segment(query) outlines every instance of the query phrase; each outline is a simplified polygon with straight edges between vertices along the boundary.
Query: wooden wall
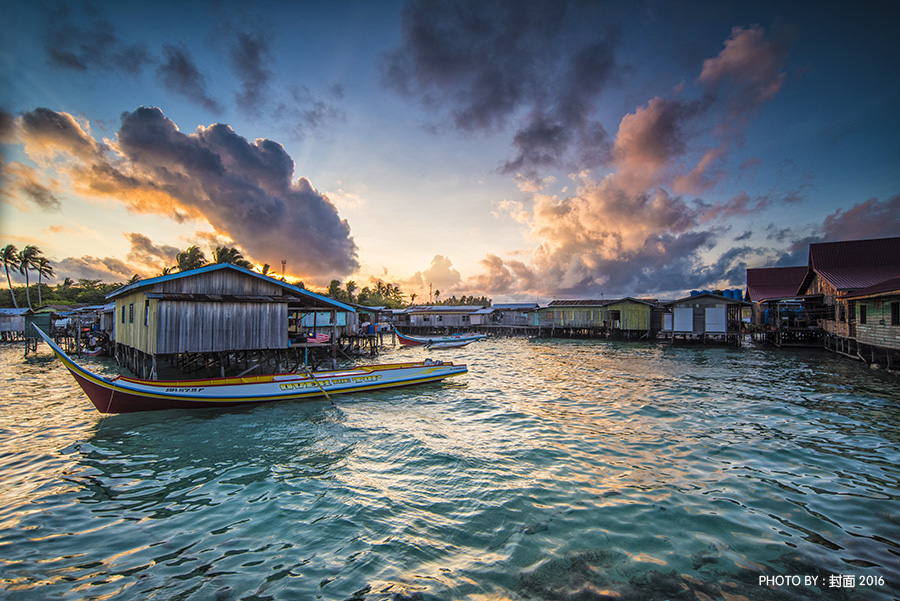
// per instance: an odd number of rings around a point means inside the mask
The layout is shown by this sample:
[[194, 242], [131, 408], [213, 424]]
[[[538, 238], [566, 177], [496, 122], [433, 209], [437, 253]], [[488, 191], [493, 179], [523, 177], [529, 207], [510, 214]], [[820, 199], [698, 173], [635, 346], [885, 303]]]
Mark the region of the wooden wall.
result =
[[159, 327], [156, 354], [166, 354], [188, 352], [209, 352], [263, 349], [282, 349], [288, 347], [287, 316], [287, 303], [204, 302], [182, 301], [160, 301], [157, 312]]
[[610, 304], [606, 308], [609, 314], [608, 319], [613, 320], [612, 311], [619, 311], [619, 317], [618, 324], [612, 323], [613, 328], [625, 331], [646, 331], [650, 329], [651, 325], [651, 306], [640, 303], [628, 301], [623, 301]]
[[[136, 349], [149, 354], [155, 353], [156, 339], [156, 299], [147, 299], [143, 290], [137, 290], [116, 299], [116, 307], [113, 317], [115, 337], [116, 342]], [[149, 324], [146, 318], [146, 311], [149, 302]]]
[[[859, 343], [883, 348], [900, 349], [900, 325], [891, 325], [891, 304], [900, 302], [900, 297], [890, 297], [883, 299], [867, 299], [856, 301], [856, 338]], [[866, 315], [866, 324], [861, 322], [861, 315], [864, 306]]]
[[117, 298], [114, 318], [116, 342], [151, 355], [191, 352], [209, 352], [264, 349], [280, 349], [288, 347], [287, 296], [283, 302], [252, 302], [197, 300], [190, 301], [147, 298], [147, 292], [281, 297], [283, 289], [276, 283], [228, 270], [220, 270], [165, 281], [141, 288]]
[[278, 282], [271, 281], [226, 269], [193, 275], [182, 278], [177, 278], [157, 283], [151, 287], [153, 292], [163, 292], [193, 294], [221, 294], [282, 296], [283, 289]]

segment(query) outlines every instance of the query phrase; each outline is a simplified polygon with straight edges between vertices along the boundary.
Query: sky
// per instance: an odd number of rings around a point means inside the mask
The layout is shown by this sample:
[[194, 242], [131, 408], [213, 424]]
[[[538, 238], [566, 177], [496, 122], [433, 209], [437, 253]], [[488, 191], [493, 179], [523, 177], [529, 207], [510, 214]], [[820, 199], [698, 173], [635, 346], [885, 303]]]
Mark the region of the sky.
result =
[[744, 288], [747, 268], [806, 265], [809, 243], [900, 236], [900, 5], [895, 2], [553, 1], [129, 2], [4, 2], [0, 38], [0, 246], [36, 244], [53, 263], [56, 284], [66, 277], [115, 281], [159, 275], [179, 251], [196, 244], [209, 258], [217, 245], [237, 246], [250, 261], [320, 290], [334, 279], [367, 287], [382, 279], [425, 301], [431, 294], [488, 296], [496, 302], [539, 302], [575, 298], [678, 298], [693, 289]]

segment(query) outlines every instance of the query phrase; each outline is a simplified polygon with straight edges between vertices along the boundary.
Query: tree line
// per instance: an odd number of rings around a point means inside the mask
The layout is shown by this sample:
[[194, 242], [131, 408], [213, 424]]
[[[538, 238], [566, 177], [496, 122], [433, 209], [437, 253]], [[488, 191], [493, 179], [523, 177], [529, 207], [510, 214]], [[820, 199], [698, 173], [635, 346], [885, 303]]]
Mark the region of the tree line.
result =
[[[45, 304], [84, 305], [105, 303], [105, 297], [119, 288], [135, 283], [142, 278], [136, 273], [125, 282], [105, 283], [98, 279], [80, 278], [76, 280], [68, 277], [54, 287], [43, 282], [44, 278], [54, 278], [55, 274], [51, 263], [37, 246], [27, 245], [20, 251], [11, 243], [0, 249], [10, 295], [0, 295], [0, 307], [33, 308]], [[355, 281], [350, 280], [344, 284], [335, 278], [329, 285], [326, 295], [336, 300], [370, 306], [385, 306], [389, 308], [401, 308], [416, 304], [417, 293], [405, 294], [398, 285], [377, 280], [373, 286], [359, 287]], [[228, 263], [248, 269], [253, 269], [251, 262], [245, 259], [238, 248], [217, 245], [209, 261], [199, 247], [191, 246], [176, 254], [174, 265], [164, 268], [159, 275], [166, 275], [187, 271], [214, 264]], [[434, 290], [434, 305], [470, 305], [491, 306], [491, 298], [462, 295], [461, 299], [454, 296], [441, 300], [440, 290]], [[24, 286], [12, 286], [10, 273], [17, 273], [24, 276], [26, 281]], [[277, 277], [268, 263], [257, 267], [257, 272], [270, 277]], [[32, 288], [36, 288], [37, 303], [33, 305]], [[31, 285], [32, 272], [37, 276], [37, 284]], [[305, 288], [304, 282], [293, 283], [301, 288]]]
[[[351, 279], [344, 284], [339, 280], [335, 279], [329, 285], [326, 295], [335, 300], [369, 306], [383, 306], [393, 309], [416, 305], [417, 293], [404, 294], [398, 285], [377, 280], [373, 287], [364, 287], [360, 290], [357, 283]], [[433, 292], [434, 301], [425, 304], [451, 306], [468, 305], [490, 307], [493, 301], [485, 296], [478, 297], [464, 295], [459, 298], [455, 296], [441, 300], [441, 293], [438, 289]]]
[[[7, 244], [0, 252], [10, 294], [0, 296], [0, 307], [25, 308], [41, 307], [44, 303], [69, 305], [100, 304], [105, 303], [105, 297], [117, 289], [139, 281], [141, 277], [136, 273], [125, 282], [105, 283], [98, 279], [81, 278], [74, 280], [68, 277], [54, 287], [42, 282], [46, 278], [54, 278], [55, 274], [51, 263], [36, 245], [27, 245], [20, 251], [15, 245]], [[228, 263], [249, 269], [253, 266], [236, 247], [218, 246], [213, 253], [212, 260], [208, 260], [203, 252], [196, 246], [191, 246], [176, 255], [174, 266], [164, 268], [159, 275], [163, 275], [195, 269], [212, 264]], [[16, 273], [25, 276], [25, 286], [12, 286], [10, 273]], [[258, 270], [261, 274], [275, 277], [269, 265], [264, 263]], [[33, 271], [37, 277], [37, 282], [33, 285], [30, 280]], [[32, 288], [36, 288], [36, 305], [33, 301]]]

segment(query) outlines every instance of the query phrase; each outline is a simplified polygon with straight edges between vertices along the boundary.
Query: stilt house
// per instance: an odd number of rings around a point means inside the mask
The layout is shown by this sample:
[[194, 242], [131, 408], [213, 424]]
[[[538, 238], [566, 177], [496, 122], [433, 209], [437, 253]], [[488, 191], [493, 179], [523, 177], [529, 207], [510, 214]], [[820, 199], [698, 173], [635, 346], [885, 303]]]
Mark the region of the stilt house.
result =
[[114, 292], [106, 297], [115, 301], [114, 322], [117, 360], [142, 377], [155, 379], [158, 375], [158, 360], [164, 357], [182, 369], [197, 363], [216, 366], [221, 376], [232, 363], [259, 364], [264, 361], [271, 371], [283, 369], [289, 358], [288, 305], [300, 304], [313, 310], [354, 312], [353, 308], [331, 299], [234, 265], [217, 264], [197, 269], [139, 281]]
[[674, 342], [676, 338], [701, 341], [716, 340], [739, 345], [742, 331], [742, 308], [751, 304], [743, 301], [710, 293], [695, 295], [680, 299], [668, 304], [672, 311], [664, 316], [663, 333]]
[[609, 302], [605, 307], [607, 314], [607, 331], [610, 336], [615, 338], [638, 339], [642, 338], [653, 339], [662, 326], [662, 318], [654, 319], [654, 315], [662, 315], [653, 311], [657, 304], [653, 301], [645, 300], [629, 297]]
[[883, 362], [888, 369], [897, 369], [900, 365], [900, 277], [895, 277], [877, 284], [846, 295], [841, 300], [855, 303], [857, 355], [872, 363]]
[[608, 315], [607, 305], [609, 301], [601, 300], [554, 300], [547, 306], [541, 308], [534, 313], [535, 319], [534, 325], [541, 330], [550, 330], [551, 336], [559, 334], [578, 335], [594, 335], [604, 330]]
[[827, 336], [850, 339], [856, 337], [856, 317], [855, 300], [851, 295], [855, 292], [900, 276], [900, 237], [891, 238], [810, 244], [807, 273], [798, 290], [798, 295], [806, 295], [809, 309], [821, 316], [820, 323]]

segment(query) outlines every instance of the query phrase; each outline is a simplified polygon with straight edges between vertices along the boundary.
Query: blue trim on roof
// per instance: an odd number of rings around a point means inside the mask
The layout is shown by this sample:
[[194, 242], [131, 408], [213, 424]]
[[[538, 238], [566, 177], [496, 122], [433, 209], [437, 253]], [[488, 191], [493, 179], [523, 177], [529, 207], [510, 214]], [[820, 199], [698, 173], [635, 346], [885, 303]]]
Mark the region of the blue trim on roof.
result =
[[307, 296], [348, 312], [356, 312], [355, 308], [330, 298], [258, 273], [248, 269], [227, 263], [209, 265], [196, 269], [138, 281], [106, 295], [105, 299], [111, 299], [121, 295], [126, 294], [146, 286], [150, 286], [159, 283], [223, 269], [228, 269], [258, 278], [270, 283], [274, 283], [281, 287], [301, 296]]

